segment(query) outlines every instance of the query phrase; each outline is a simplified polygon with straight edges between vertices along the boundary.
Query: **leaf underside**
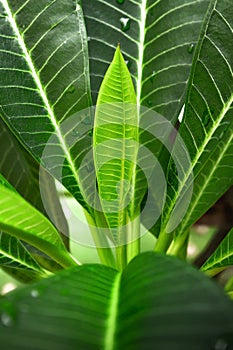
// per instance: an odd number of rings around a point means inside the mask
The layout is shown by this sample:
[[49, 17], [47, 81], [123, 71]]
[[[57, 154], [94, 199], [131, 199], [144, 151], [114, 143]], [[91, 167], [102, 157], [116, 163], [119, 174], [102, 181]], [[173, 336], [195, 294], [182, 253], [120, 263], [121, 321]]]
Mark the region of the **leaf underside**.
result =
[[209, 1], [203, 0], [190, 1], [186, 0], [167, 1], [141, 0], [136, 1], [96, 0], [83, 0], [82, 2], [89, 41], [90, 70], [93, 101], [96, 101], [101, 82], [110, 63], [116, 47], [119, 43], [133, 78], [137, 97], [137, 103], [153, 109], [165, 116], [166, 118], [175, 122], [184, 99], [184, 94], [191, 66], [193, 49], [197, 40], [202, 21], [206, 11]]
[[215, 251], [204, 264], [202, 267], [202, 270], [205, 271], [221, 268], [227, 267], [233, 265], [233, 229], [231, 229], [227, 236], [223, 240]]
[[[77, 132], [75, 140], [73, 133], [75, 127], [80, 128], [80, 116], [76, 118], [76, 124], [62, 124], [71, 116], [90, 105], [90, 94], [88, 84], [88, 61], [85, 31], [81, 8], [74, 1], [57, 0], [49, 1], [43, 0], [38, 3], [27, 1], [0, 0], [0, 34], [1, 38], [0, 51], [1, 68], [0, 73], [0, 110], [3, 118], [37, 160], [43, 163], [46, 168], [73, 193], [77, 200], [83, 201], [78, 184], [78, 161], [77, 156], [83, 148], [90, 146], [90, 141], [77, 146]], [[43, 155], [44, 148], [48, 142], [51, 146], [47, 153]], [[91, 126], [91, 119], [87, 118], [83, 121], [89, 125], [88, 130]]]
[[[203, 215], [233, 183], [233, 165], [232, 161], [233, 149], [233, 90], [233, 61], [232, 51], [233, 29], [233, 9], [229, 0], [211, 1], [194, 58], [194, 61], [190, 78], [184, 119], [179, 130], [179, 134], [184, 141], [190, 157], [190, 164], [189, 169], [185, 171], [179, 182], [172, 166], [170, 166], [168, 177], [168, 192], [163, 217], [162, 229], [170, 232], [176, 228], [178, 234], [182, 233]], [[187, 204], [186, 214], [180, 224], [177, 220], [187, 193], [191, 188], [188, 181], [192, 174], [194, 179], [191, 183], [193, 190], [191, 202]], [[174, 148], [174, 154], [179, 146], [177, 141]], [[180, 162], [182, 168], [182, 158]]]

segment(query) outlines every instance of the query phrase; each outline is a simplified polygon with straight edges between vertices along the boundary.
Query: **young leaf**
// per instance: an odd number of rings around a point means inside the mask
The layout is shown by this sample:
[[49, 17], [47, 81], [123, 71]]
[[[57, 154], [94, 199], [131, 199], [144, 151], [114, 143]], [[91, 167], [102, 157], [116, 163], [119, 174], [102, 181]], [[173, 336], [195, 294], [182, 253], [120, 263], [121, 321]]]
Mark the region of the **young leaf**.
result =
[[88, 58], [84, 25], [81, 8], [71, 0], [65, 1], [61, 0], [51, 1], [43, 0], [39, 2], [26, 1], [0, 0], [0, 34], [1, 38], [0, 45], [1, 75], [0, 82], [0, 108], [2, 116], [7, 123], [37, 159], [41, 159], [44, 148], [52, 135], [54, 136], [52, 141], [50, 158], [53, 164], [46, 163], [48, 170], [57, 176], [57, 167], [64, 170], [63, 179], [59, 178], [75, 195], [82, 203], [82, 198], [78, 186], [77, 163], [77, 153], [73, 153], [66, 138], [70, 137], [71, 130], [62, 130], [61, 123], [76, 112], [87, 107], [90, 103], [88, 80]]
[[39, 212], [27, 202], [14, 190], [7, 183], [1, 175], [0, 176], [0, 230], [28, 243], [48, 255], [59, 264], [65, 267], [74, 265], [75, 263], [67, 251], [57, 231], [51, 223]]
[[231, 229], [227, 236], [224, 239], [215, 251], [204, 264], [202, 268], [203, 271], [207, 271], [211, 274], [215, 274], [219, 271], [229, 266], [233, 265], [233, 229]]
[[[233, 22], [233, 9], [228, 0], [217, 1], [213, 0], [210, 5], [200, 37], [195, 56], [189, 84], [189, 89], [187, 97], [185, 115], [179, 133], [185, 144], [190, 157], [190, 167], [184, 174], [178, 186], [174, 186], [176, 175], [171, 165], [168, 179], [169, 191], [163, 217], [162, 231], [170, 232], [177, 228], [177, 232], [182, 235], [186, 230], [190, 226], [233, 184], [231, 159], [233, 151], [233, 120], [232, 107], [233, 97], [231, 87], [233, 83], [231, 43], [233, 38], [232, 32]], [[185, 216], [179, 226], [179, 212], [182, 207], [185, 196], [194, 184], [192, 199]], [[186, 238], [184, 233], [182, 239], [178, 238], [180, 246]], [[194, 180], [189, 184], [191, 174], [193, 174]], [[173, 149], [176, 153], [178, 142]], [[182, 166], [182, 158], [180, 161]]]
[[27, 349], [60, 350], [88, 349], [117, 350], [121, 349], [134, 350], [166, 350], [171, 348], [175, 350], [203, 350], [215, 348], [220, 340], [232, 348], [232, 303], [216, 285], [204, 275], [175, 258], [149, 252], [136, 257], [127, 267], [122, 274], [108, 267], [97, 265], [87, 265], [66, 270], [31, 286], [14, 291], [1, 299], [0, 306], [1, 323], [0, 328], [1, 345], [6, 349], [15, 350]]
[[137, 153], [137, 140], [138, 136], [137, 125], [137, 113], [136, 98], [132, 81], [123, 57], [118, 46], [111, 64], [106, 74], [100, 89], [98, 98], [95, 118], [94, 139], [94, 157], [96, 170], [97, 174], [98, 188], [101, 203], [110, 227], [115, 233], [116, 242], [121, 242], [121, 244], [126, 244], [126, 237], [119, 237], [118, 235], [123, 226], [127, 224], [127, 215], [131, 215], [127, 211], [127, 207], [128, 197], [132, 198], [131, 191], [131, 184], [135, 175], [135, 168]]
[[110, 0], [106, 1], [98, 0], [83, 0], [82, 2], [89, 41], [89, 47], [91, 82], [94, 102], [96, 101], [98, 93], [104, 74], [112, 59], [115, 47], [119, 43], [133, 78], [137, 96], [137, 103], [153, 109], [175, 123], [184, 99], [184, 95], [192, 61], [192, 56], [209, 0], [196, 0], [156, 1], [152, 0], [124, 1]]

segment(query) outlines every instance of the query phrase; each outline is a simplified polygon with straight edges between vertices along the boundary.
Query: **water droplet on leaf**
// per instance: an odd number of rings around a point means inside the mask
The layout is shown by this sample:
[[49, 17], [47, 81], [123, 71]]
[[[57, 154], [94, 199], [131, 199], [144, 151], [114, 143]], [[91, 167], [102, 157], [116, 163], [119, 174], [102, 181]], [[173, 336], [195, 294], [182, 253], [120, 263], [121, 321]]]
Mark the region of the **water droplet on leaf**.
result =
[[1, 315], [1, 324], [2, 322], [3, 326], [8, 327], [12, 326], [14, 323], [13, 317], [9, 314], [5, 312], [4, 311]]
[[88, 134], [91, 138], [93, 135], [93, 129], [91, 129], [88, 133]]
[[152, 101], [151, 100], [147, 100], [147, 104], [148, 106], [152, 106]]
[[39, 291], [34, 289], [33, 291], [32, 289], [30, 293], [31, 297], [35, 298], [39, 297], [40, 294]]
[[73, 93], [75, 90], [75, 86], [73, 85], [71, 85], [67, 90], [68, 93]]
[[211, 118], [210, 119], [209, 111], [205, 111], [203, 114], [202, 119], [203, 124], [206, 128], [209, 123]]
[[120, 18], [121, 27], [122, 31], [126, 32], [126, 31], [130, 29], [130, 19], [125, 17], [121, 17], [123, 18]]
[[218, 339], [215, 345], [215, 350], [227, 350], [228, 348], [228, 343], [223, 339]]
[[194, 45], [193, 43], [189, 45], [188, 49], [188, 53], [191, 54], [193, 53], [195, 47], [195, 43]]
[[83, 120], [84, 121], [82, 121], [84, 125], [90, 125], [91, 124], [91, 120], [89, 115], [86, 115]]
[[8, 327], [13, 326], [15, 322], [16, 316], [16, 311], [15, 307], [11, 302], [7, 301], [4, 301], [2, 307], [2, 312], [0, 316], [0, 319], [3, 326]]
[[151, 76], [150, 79], [151, 83], [155, 82], [154, 81], [155, 75], [156, 75], [156, 71], [153, 71]]
[[74, 128], [71, 132], [71, 135], [75, 137], [79, 136], [79, 131], [75, 129]]
[[219, 136], [219, 139], [223, 139], [222, 138], [224, 134], [224, 131], [222, 131]]
[[124, 4], [125, 0], [117, 0], [115, 1], [119, 4]]
[[94, 169], [93, 163], [89, 162], [90, 163], [87, 163], [86, 167], [88, 172], [91, 173]]

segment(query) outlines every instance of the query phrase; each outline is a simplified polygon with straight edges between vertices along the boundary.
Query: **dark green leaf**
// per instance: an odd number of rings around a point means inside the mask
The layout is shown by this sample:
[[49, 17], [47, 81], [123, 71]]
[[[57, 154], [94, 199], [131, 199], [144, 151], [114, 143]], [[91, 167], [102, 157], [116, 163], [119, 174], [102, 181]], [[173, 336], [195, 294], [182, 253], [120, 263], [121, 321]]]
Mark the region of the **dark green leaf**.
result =
[[201, 24], [209, 2], [205, 0], [182, 0], [170, 1], [164, 0], [158, 1], [150, 0], [124, 1], [110, 0], [106, 1], [98, 0], [82, 0], [89, 41], [90, 66], [93, 100], [96, 101], [102, 79], [111, 61], [116, 46], [120, 43], [121, 47], [134, 81], [138, 104], [142, 104], [157, 111], [170, 120], [175, 121], [183, 102], [186, 85], [190, 70], [192, 59], [192, 55], [198, 36]]
[[[181, 234], [209, 209], [214, 203], [233, 183], [232, 171], [233, 137], [233, 117], [232, 110], [233, 96], [232, 92], [233, 80], [232, 69], [233, 65], [232, 46], [233, 10], [230, 0], [213, 0], [210, 5], [200, 37], [195, 56], [189, 84], [189, 89], [186, 104], [185, 116], [178, 133], [185, 143], [190, 159], [190, 166], [184, 171], [181, 181], [177, 181], [176, 173], [171, 163], [168, 179], [169, 188], [166, 205], [163, 216], [162, 231], [172, 232], [177, 226], [177, 234]], [[191, 192], [194, 185], [190, 206], [186, 196]], [[180, 147], [177, 141], [173, 153]], [[183, 168], [183, 159], [180, 159], [180, 167]], [[186, 214], [183, 220], [180, 212]]]
[[218, 247], [215, 251], [204, 264], [202, 267], [203, 272], [204, 271], [210, 271], [210, 275], [211, 274], [214, 274], [223, 269], [229, 266], [233, 265], [233, 229], [232, 229], [220, 244]]
[[[0, 73], [0, 103], [2, 116], [34, 156], [40, 161], [45, 145], [49, 142], [51, 147], [43, 162], [49, 171], [53, 174], [82, 201], [82, 196], [79, 191], [77, 169], [77, 153], [71, 152], [71, 143], [68, 139], [71, 135], [71, 130], [64, 130], [62, 123], [79, 110], [87, 107], [90, 103], [88, 81], [88, 60], [85, 31], [81, 8], [77, 3], [71, 0], [55, 0], [51, 1], [43, 0], [38, 2], [26, 1], [0, 0], [0, 34], [1, 38], [0, 51], [1, 68]], [[53, 140], [49, 139], [53, 134]]]
[[215, 349], [220, 342], [231, 348], [233, 344], [231, 334], [233, 327], [232, 318], [233, 304], [213, 282], [190, 266], [175, 258], [149, 252], [137, 257], [129, 265], [122, 274], [107, 267], [96, 265], [87, 265], [64, 271], [55, 276], [39, 282], [28, 288], [19, 289], [3, 298], [0, 303], [1, 321], [0, 329], [1, 345], [10, 350], [72, 350], [76, 349], [101, 350], [125, 349], [130, 350], [165, 350], [169, 349], [180, 350], [208, 350]]

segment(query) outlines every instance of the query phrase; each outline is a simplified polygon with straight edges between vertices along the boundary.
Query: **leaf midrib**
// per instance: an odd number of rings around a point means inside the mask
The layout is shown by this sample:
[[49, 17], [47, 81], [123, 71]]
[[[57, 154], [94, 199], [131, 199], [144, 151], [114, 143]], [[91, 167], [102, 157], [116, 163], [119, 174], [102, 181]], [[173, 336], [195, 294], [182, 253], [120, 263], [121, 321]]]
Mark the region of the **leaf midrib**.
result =
[[141, 99], [141, 95], [143, 79], [143, 68], [144, 52], [144, 48], [146, 29], [147, 9], [147, 0], [142, 0], [140, 7], [141, 13], [141, 18], [139, 32], [140, 33], [139, 38], [138, 50], [139, 54], [138, 61], [138, 70], [136, 87], [136, 91], [137, 105], [140, 106]]
[[106, 322], [106, 332], [104, 340], [104, 346], [103, 350], [114, 350], [115, 343], [115, 339], [117, 324], [118, 309], [120, 292], [121, 278], [121, 274], [119, 271], [115, 278], [115, 280], [113, 284], [112, 292], [110, 300], [109, 309], [109, 315]]

